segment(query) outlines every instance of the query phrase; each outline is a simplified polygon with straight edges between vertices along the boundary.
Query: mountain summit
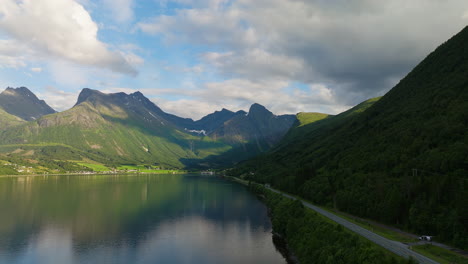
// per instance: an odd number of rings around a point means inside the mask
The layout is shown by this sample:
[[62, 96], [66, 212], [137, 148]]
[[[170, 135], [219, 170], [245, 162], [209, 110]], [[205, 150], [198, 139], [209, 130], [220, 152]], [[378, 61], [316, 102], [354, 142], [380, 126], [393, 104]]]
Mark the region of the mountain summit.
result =
[[277, 116], [258, 103], [254, 103], [250, 108], [248, 113], [241, 112], [225, 122], [213, 132], [213, 136], [219, 138], [224, 138], [227, 142], [234, 143], [247, 143], [254, 140], [259, 147], [264, 150], [272, 146], [282, 138], [296, 120], [295, 115], [285, 115]]
[[249, 110], [249, 115], [273, 115], [273, 113], [266, 108], [264, 106], [257, 103], [253, 103], [255, 104], [252, 104]]
[[27, 121], [35, 120], [45, 115], [57, 112], [53, 109], [42, 100], [39, 100], [34, 93], [31, 92], [28, 88], [24, 87], [14, 88], [9, 87], [0, 94], [0, 107], [6, 112], [10, 114], [21, 118]]

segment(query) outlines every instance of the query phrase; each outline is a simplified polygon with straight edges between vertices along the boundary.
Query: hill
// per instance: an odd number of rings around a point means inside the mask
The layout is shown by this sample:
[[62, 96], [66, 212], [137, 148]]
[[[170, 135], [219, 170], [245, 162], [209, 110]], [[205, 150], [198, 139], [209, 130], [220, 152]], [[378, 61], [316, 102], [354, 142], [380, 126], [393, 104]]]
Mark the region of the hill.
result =
[[10, 114], [6, 112], [2, 109], [0, 107], [0, 130], [3, 130], [12, 126], [18, 125], [23, 123], [26, 122], [22, 119], [16, 116]]
[[242, 165], [232, 172], [260, 182], [267, 182], [278, 188], [301, 196], [320, 204], [326, 204], [356, 215], [370, 218], [423, 234], [435, 235], [438, 240], [448, 242], [463, 248], [468, 248], [468, 187], [468, 83], [468, 26], [429, 55], [390, 91], [378, 101], [372, 100], [342, 114], [309, 124], [295, 127], [278, 146], [269, 153]]
[[0, 94], [0, 107], [6, 112], [12, 115], [19, 117], [24, 120], [28, 121], [35, 120], [45, 115], [57, 112], [49, 106], [46, 102], [37, 98], [35, 94], [31, 92], [28, 88], [24, 87], [14, 88], [9, 87]]

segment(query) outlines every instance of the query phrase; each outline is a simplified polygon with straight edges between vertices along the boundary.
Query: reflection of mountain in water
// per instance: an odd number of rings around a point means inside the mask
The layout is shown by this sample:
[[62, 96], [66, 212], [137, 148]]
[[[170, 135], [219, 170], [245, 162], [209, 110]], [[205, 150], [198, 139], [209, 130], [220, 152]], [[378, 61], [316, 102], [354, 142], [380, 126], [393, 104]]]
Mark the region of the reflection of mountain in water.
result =
[[[217, 232], [226, 233], [237, 233], [251, 233], [259, 230], [263, 232], [271, 229], [265, 207], [241, 186], [211, 177], [172, 175], [150, 175], [146, 176], [76, 176], [0, 178], [0, 211], [3, 215], [0, 219], [0, 252], [5, 251], [9, 254], [20, 253], [46, 230], [60, 229], [64, 233], [69, 232], [75, 253], [82, 254], [100, 247], [131, 247], [136, 248], [147, 242], [149, 234], [162, 233], [169, 226], [183, 230], [181, 223], [196, 223], [198, 228], [213, 227]], [[196, 235], [200, 230], [193, 230]]]

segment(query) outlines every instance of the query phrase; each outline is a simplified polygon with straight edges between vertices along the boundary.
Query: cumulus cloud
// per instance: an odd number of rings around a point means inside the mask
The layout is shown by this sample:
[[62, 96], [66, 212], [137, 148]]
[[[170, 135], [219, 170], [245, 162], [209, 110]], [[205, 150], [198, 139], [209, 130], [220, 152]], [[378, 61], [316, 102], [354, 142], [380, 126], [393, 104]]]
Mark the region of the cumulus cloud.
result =
[[69, 61], [83, 65], [89, 65], [109, 69], [115, 72], [123, 73], [131, 75], [137, 75], [136, 71], [126, 60], [122, 55], [117, 52], [111, 51], [108, 46], [97, 38], [98, 27], [89, 14], [80, 4], [72, 0], [43, 0], [39, 1], [29, 0], [15, 1], [17, 0], [3, 0], [0, 9], [0, 30], [5, 32], [12, 38], [18, 42], [22, 43], [37, 52], [49, 56], [65, 59]]
[[46, 86], [44, 92], [36, 92], [38, 97], [44, 99], [54, 110], [59, 111], [63, 111], [67, 110], [73, 106], [77, 102], [78, 93], [72, 92], [64, 91], [52, 86]]
[[241, 76], [250, 80], [270, 78], [292, 80], [301, 78], [300, 74], [303, 74], [305, 65], [304, 61], [300, 58], [291, 57], [280, 54], [273, 54], [261, 49], [255, 48], [247, 50], [243, 50], [240, 52], [226, 52], [222, 53], [216, 52], [209, 52], [202, 55], [203, 60], [208, 64], [213, 66], [225, 76]]
[[256, 43], [255, 34], [252, 30], [246, 30], [239, 28], [239, 14], [234, 10], [216, 11], [218, 8], [203, 8], [199, 9], [181, 9], [176, 11], [176, 15], [172, 16], [164, 15], [153, 18], [145, 22], [138, 23], [137, 26], [140, 30], [146, 33], [155, 35], [159, 34], [163, 34], [168, 42], [179, 41], [185, 41], [197, 45], [224, 45], [228, 47], [235, 47], [252, 44]]
[[144, 59], [141, 57], [132, 52], [120, 52], [121, 56], [125, 58], [125, 59], [131, 66], [135, 67], [140, 66], [144, 64]]
[[26, 56], [32, 53], [30, 49], [29, 49], [24, 45], [13, 40], [5, 39], [0, 39], [0, 68], [12, 68], [16, 69], [21, 68], [26, 66]]
[[[333, 95], [335, 109], [356, 104], [370, 97], [381, 95], [387, 91], [431, 51], [466, 25], [468, 5], [466, 0], [437, 1], [433, 0], [396, 1], [348, 0], [329, 1], [313, 0], [282, 0], [192, 1], [174, 0], [187, 6], [170, 15], [158, 16], [138, 24], [139, 29], [144, 32], [161, 36], [168, 41], [195, 43], [212, 50], [199, 56], [207, 66], [212, 67], [227, 80], [214, 89], [212, 84], [205, 85], [203, 90], [236, 100], [241, 92], [250, 95], [257, 92], [275, 94], [271, 99], [297, 97], [283, 103], [302, 105], [305, 98], [315, 97], [318, 85], [324, 85]], [[311, 89], [302, 90], [294, 95], [291, 89], [281, 90], [275, 89], [274, 81], [293, 83], [297, 82], [308, 85]], [[328, 105], [327, 97], [319, 97], [324, 104]], [[251, 87], [254, 92], [242, 87]], [[309, 108], [320, 107], [320, 103]]]

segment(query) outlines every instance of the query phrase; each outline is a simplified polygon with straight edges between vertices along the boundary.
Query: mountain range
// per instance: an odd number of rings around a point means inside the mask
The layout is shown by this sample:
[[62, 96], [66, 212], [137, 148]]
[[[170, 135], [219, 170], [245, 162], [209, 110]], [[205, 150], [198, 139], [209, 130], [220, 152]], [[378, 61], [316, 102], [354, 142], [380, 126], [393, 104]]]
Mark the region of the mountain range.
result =
[[[212, 166], [217, 164], [202, 162], [205, 158], [219, 155], [228, 151], [239, 149], [239, 155], [233, 156], [230, 161], [234, 163], [252, 155], [250, 151], [258, 153], [266, 150], [280, 140], [296, 120], [294, 115], [277, 116], [258, 104], [253, 104], [248, 112], [242, 111], [234, 112], [224, 109], [208, 115], [197, 121], [187, 118], [182, 118], [165, 112], [138, 91], [131, 94], [119, 93], [107, 94], [87, 88], [83, 89], [79, 95], [76, 103], [71, 109], [61, 112], [56, 112], [43, 101], [38, 99], [31, 91], [24, 87], [8, 88], [0, 94], [0, 152], [4, 160], [37, 167], [41, 164], [47, 167], [60, 160], [59, 168], [65, 161], [67, 169], [74, 170], [79, 169], [72, 164], [85, 162], [104, 164], [113, 167], [122, 164], [144, 164], [172, 168], [184, 168], [188, 166]], [[255, 142], [256, 148], [247, 150], [242, 146]]]

